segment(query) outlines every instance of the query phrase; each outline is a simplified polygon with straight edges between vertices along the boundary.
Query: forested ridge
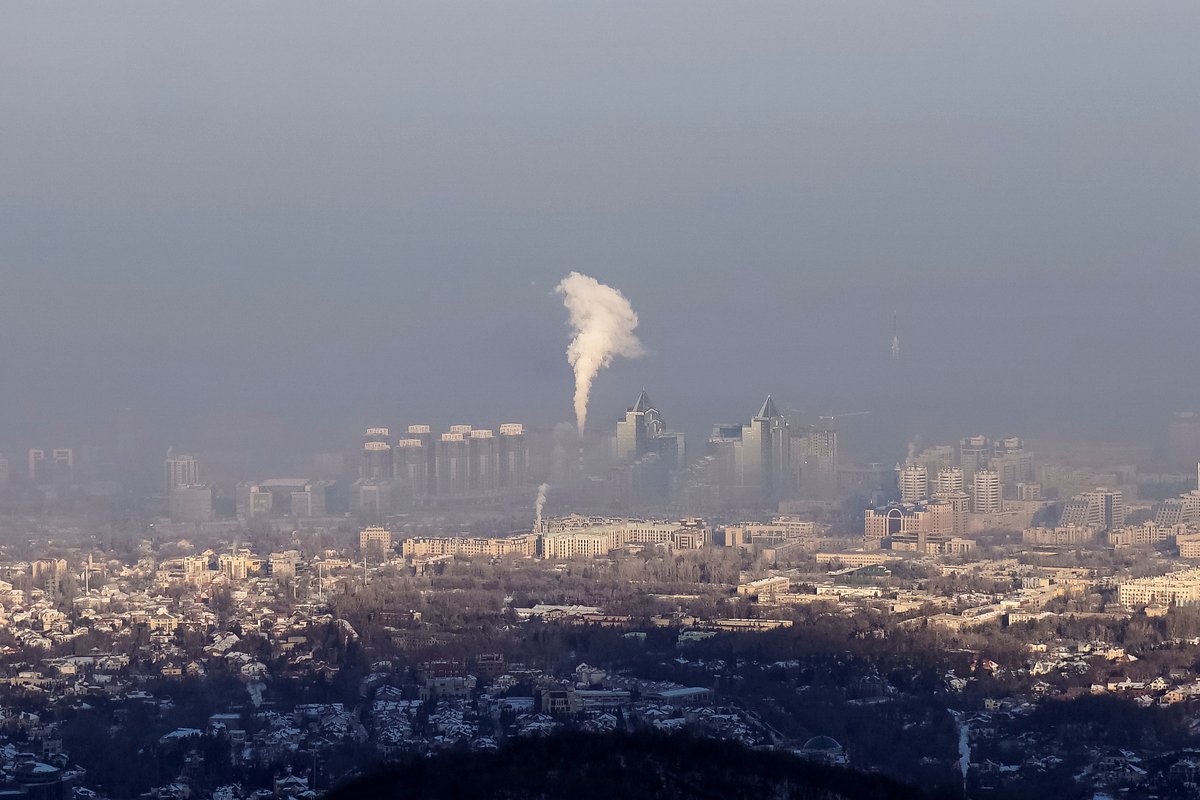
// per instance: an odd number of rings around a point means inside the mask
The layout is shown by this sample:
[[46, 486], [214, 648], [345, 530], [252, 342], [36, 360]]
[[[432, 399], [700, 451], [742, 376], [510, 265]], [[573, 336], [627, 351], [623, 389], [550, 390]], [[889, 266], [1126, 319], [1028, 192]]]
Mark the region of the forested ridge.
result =
[[514, 740], [496, 752], [447, 751], [427, 758], [417, 757], [344, 783], [329, 794], [330, 800], [408, 799], [447, 800], [454, 798], [505, 798], [509, 800], [672, 800], [750, 798], [781, 800], [915, 800], [930, 796], [882, 776], [807, 761], [783, 752], [754, 751], [732, 742], [649, 732], [603, 735], [570, 733], [547, 738]]

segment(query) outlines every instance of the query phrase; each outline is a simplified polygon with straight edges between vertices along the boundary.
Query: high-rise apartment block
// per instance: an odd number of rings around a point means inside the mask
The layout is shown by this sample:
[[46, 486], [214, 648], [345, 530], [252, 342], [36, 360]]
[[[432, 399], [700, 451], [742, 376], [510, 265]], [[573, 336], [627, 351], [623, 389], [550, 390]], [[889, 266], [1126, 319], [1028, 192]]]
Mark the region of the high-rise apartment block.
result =
[[975, 513], [984, 514], [993, 514], [1002, 511], [1002, 491], [999, 473], [990, 469], [980, 469], [975, 472], [972, 487], [972, 508]]
[[1200, 490], [1193, 490], [1180, 496], [1166, 499], [1156, 511], [1155, 522], [1160, 525], [1165, 526], [1184, 524], [1196, 526], [1200, 525]]
[[1040, 483], [1033, 482], [1031, 483], [1020, 482], [1016, 484], [1014, 492], [1015, 498], [1020, 501], [1041, 501], [1043, 497], [1042, 487]]
[[435, 476], [435, 492], [440, 497], [465, 496], [470, 490], [469, 473], [469, 447], [462, 426], [452, 426], [450, 431], [441, 435], [437, 445]]
[[390, 480], [393, 476], [393, 457], [389, 429], [384, 427], [376, 427], [365, 430], [360, 469], [360, 479]]
[[968, 528], [967, 519], [970, 503], [970, 497], [965, 491], [962, 469], [955, 467], [941, 469], [937, 474], [932, 494], [934, 498], [950, 503], [953, 518], [952, 529], [955, 536], [965, 534]]
[[930, 495], [927, 469], [924, 465], [916, 463], [910, 463], [897, 467], [898, 483], [902, 503], [914, 503], [920, 500], [928, 499]]
[[972, 482], [977, 470], [988, 468], [991, 451], [990, 442], [986, 436], [978, 435], [961, 439], [959, 445], [959, 467], [963, 470], [964, 478], [968, 484]]
[[643, 389], [634, 405], [627, 410], [624, 416], [616, 425], [615, 455], [617, 462], [628, 463], [650, 453], [656, 453], [670, 470], [683, 468], [685, 457], [684, 434], [669, 431], [661, 414]]
[[432, 430], [431, 426], [424, 424], [408, 425], [406, 437], [410, 439], [419, 441], [426, 458], [427, 467], [426, 472], [426, 487], [424, 495], [429, 495], [434, 493], [436, 485], [436, 454], [439, 435]]
[[949, 467], [941, 470], [937, 473], [934, 491], [935, 496], [946, 496], [965, 491], [965, 479], [961, 468]]
[[500, 429], [498, 452], [499, 456], [498, 473], [499, 485], [501, 489], [514, 489], [522, 487], [528, 484], [529, 451], [523, 424], [516, 423], [502, 423]]
[[395, 512], [398, 504], [395, 485], [391, 480], [361, 479], [354, 484], [350, 499], [350, 512], [364, 521], [380, 521], [385, 517]]
[[239, 519], [249, 520], [254, 518], [267, 516], [271, 514], [274, 504], [274, 496], [272, 492], [256, 484], [245, 483], [238, 486], [236, 490], [236, 512]]
[[446, 433], [437, 434], [426, 424], [408, 425], [401, 437], [393, 441], [388, 428], [371, 428], [366, 431], [359, 479], [351, 489], [351, 511], [368, 520], [379, 520], [394, 512], [434, 501], [493, 497], [525, 487], [528, 483], [529, 455], [524, 426], [518, 423], [503, 423], [498, 432], [465, 424], [452, 425]]
[[187, 523], [194, 523], [205, 522], [213, 519], [214, 514], [213, 491], [209, 486], [193, 484], [176, 486], [169, 494], [169, 514], [172, 522]]
[[669, 431], [661, 414], [643, 389], [635, 403], [616, 424], [613, 453], [616, 463], [610, 472], [608, 484], [608, 501], [627, 507], [634, 507], [663, 498], [668, 492], [673, 476], [683, 468], [685, 456], [684, 434]]
[[404, 438], [397, 440], [393, 448], [393, 474], [398, 493], [413, 499], [425, 498], [429, 492], [429, 478], [431, 466], [430, 452], [425, 442], [419, 438]]
[[1085, 492], [1075, 496], [1064, 505], [1059, 525], [1091, 526], [1101, 530], [1105, 530], [1124, 526], [1126, 522], [1126, 513], [1122, 493], [1102, 487], [1093, 491]]
[[999, 480], [1007, 497], [1013, 497], [1018, 484], [1031, 483], [1036, 480], [1032, 453], [1026, 451], [1022, 440], [1015, 436], [994, 441], [992, 455], [988, 467], [999, 474]]
[[200, 484], [200, 476], [198, 464], [195, 458], [189, 455], [176, 455], [169, 448], [164, 464], [165, 477], [164, 488], [168, 495], [176, 489], [185, 486], [191, 486]]
[[468, 441], [468, 493], [484, 495], [496, 493], [499, 489], [499, 440], [491, 429], [470, 430]]
[[[1001, 498], [1017, 499], [1018, 484], [1033, 484], [1036, 479], [1033, 454], [1025, 450], [1023, 440], [1018, 437], [1005, 437], [992, 440], [985, 436], [977, 435], [961, 439], [959, 443], [958, 462], [967, 490], [971, 492], [973, 497], [976, 493], [973, 487], [976, 473], [984, 469], [997, 473]], [[990, 475], [986, 480], [987, 484], [982, 490], [984, 507], [990, 507], [991, 481]], [[975, 508], [977, 513], [991, 513]]]
[[757, 414], [745, 425], [720, 425], [715, 427], [709, 442], [710, 451], [716, 460], [717, 480], [722, 492], [735, 504], [754, 506], [772, 505], [778, 497], [788, 491], [791, 477], [791, 439], [787, 421], [777, 410], [772, 399], [769, 395]]
[[803, 431], [793, 434], [789, 442], [790, 456], [794, 483], [800, 492], [807, 496], [827, 498], [836, 493], [839, 468], [838, 457], [838, 433], [832, 426], [810, 426]]
[[69, 484], [73, 481], [74, 459], [74, 450], [70, 448], [31, 448], [28, 452], [28, 476], [31, 482], [38, 484]]
[[31, 448], [28, 450], [27, 467], [27, 475], [29, 480], [34, 483], [38, 483], [40, 478], [44, 478], [46, 471], [46, 466], [47, 455], [46, 450], [38, 448]]
[[946, 469], [955, 467], [958, 462], [955, 447], [948, 445], [934, 445], [926, 448], [917, 453], [911, 461], [924, 465], [931, 477]]
[[239, 484], [236, 491], [236, 507], [238, 518], [245, 519], [268, 516], [319, 517], [326, 515], [329, 502], [329, 494], [333, 491], [334, 481], [314, 481], [306, 479], [269, 479], [260, 482]]

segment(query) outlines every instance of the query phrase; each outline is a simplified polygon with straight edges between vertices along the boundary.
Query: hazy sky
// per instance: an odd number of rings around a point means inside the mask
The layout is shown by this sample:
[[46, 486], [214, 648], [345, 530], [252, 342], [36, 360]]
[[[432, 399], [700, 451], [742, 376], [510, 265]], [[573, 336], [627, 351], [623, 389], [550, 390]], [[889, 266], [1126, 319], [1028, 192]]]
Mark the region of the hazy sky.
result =
[[[647, 358], [615, 365], [596, 381], [591, 423], [605, 426], [646, 385], [669, 419], [692, 432], [753, 413], [767, 392], [813, 413], [867, 409], [905, 429], [1070, 430], [1128, 433], [1159, 429], [1168, 409], [1200, 405], [1197, 308], [1200, 295], [1200, 76], [1195, 48], [1198, 2], [642, 2], [438, 3], [5, 3], [0, 20], [0, 434], [12, 441], [59, 421], [95, 425], [126, 405], [161, 427], [187, 429], [199, 416], [235, 412], [277, 415], [298, 437], [372, 422], [552, 422], [572, 419], [566, 316], [551, 287], [572, 268], [621, 288], [640, 314]], [[893, 310], [899, 313], [902, 365], [888, 362]]]

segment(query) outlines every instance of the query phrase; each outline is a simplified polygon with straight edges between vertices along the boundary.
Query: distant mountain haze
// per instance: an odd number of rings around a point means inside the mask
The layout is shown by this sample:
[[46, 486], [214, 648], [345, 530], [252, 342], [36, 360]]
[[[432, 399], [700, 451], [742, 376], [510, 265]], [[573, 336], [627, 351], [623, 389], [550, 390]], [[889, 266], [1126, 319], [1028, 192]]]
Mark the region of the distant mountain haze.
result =
[[[212, 438], [219, 419], [261, 420], [261, 436], [310, 448], [335, 446], [372, 421], [493, 424], [513, 419], [544, 428], [575, 419], [566, 312], [553, 287], [574, 270], [620, 290], [637, 312], [644, 358], [614, 361], [592, 385], [588, 429], [602, 434], [645, 385], [670, 423], [699, 443], [714, 422], [746, 421], [766, 397], [813, 415], [871, 409], [844, 424], [846, 443], [885, 459], [918, 432], [933, 440], [978, 431], [1126, 439], [1159, 433], [1171, 409], [1200, 407], [1194, 303], [1199, 294], [1200, 72], [1195, 67], [1196, 3], [1017, 2], [999, 4], [767, 2], [762, 4], [481, 2], [350, 6], [19, 3], [7, 9], [0, 42], [0, 450], [43, 435], [96, 439], [130, 408], [151, 440]], [[893, 313], [901, 354], [892, 362]]]

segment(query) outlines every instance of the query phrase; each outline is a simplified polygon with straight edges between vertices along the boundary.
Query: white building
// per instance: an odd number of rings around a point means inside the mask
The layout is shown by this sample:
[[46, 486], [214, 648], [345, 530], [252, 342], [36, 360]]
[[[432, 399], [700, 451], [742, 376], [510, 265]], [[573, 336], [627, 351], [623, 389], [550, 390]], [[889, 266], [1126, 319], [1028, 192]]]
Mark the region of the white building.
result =
[[935, 496], [947, 496], [965, 491], [965, 485], [963, 472], [961, 468], [953, 467], [940, 470], [937, 474], [934, 491]]
[[980, 469], [975, 472], [973, 481], [972, 502], [972, 510], [978, 514], [988, 514], [997, 513], [1002, 510], [1002, 490], [999, 473], [990, 469]]
[[746, 597], [757, 597], [760, 602], [774, 602], [779, 595], [788, 593], [790, 589], [790, 580], [785, 576], [774, 576], [741, 583], [737, 587], [737, 594]]
[[898, 482], [902, 503], [913, 503], [929, 498], [929, 485], [927, 468], [923, 464], [909, 463], [898, 469]]
[[1167, 574], [1159, 577], [1134, 579], [1118, 584], [1118, 600], [1123, 605], [1136, 607], [1156, 603], [1164, 605], [1194, 605], [1200, 602], [1200, 568], [1193, 568]]

